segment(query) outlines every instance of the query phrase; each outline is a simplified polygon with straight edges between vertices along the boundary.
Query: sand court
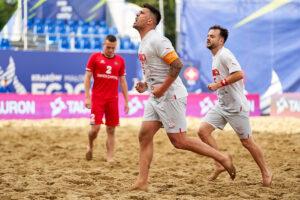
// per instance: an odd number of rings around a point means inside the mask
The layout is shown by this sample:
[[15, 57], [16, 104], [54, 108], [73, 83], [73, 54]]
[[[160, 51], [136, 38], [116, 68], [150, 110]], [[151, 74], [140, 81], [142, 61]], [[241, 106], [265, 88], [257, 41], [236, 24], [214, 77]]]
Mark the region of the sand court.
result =
[[[80, 199], [84, 200], [93, 199], [134, 199], [138, 200], [153, 199], [185, 200], [204, 199], [300, 199], [300, 118], [261, 117], [251, 117], [251, 123], [255, 140], [263, 149], [268, 166], [274, 175], [272, 187], [263, 187], [260, 171], [248, 151], [242, 147], [238, 138], [230, 127], [226, 125], [225, 132], [215, 131], [214, 135], [218, 142], [220, 150], [233, 156], [233, 161], [237, 169], [237, 178], [232, 182], [227, 173], [223, 173], [213, 182], [207, 181], [214, 169], [214, 163], [212, 159], [186, 151], [174, 149], [163, 129], [158, 132], [154, 139], [154, 157], [152, 161], [149, 179], [149, 192], [140, 191], [124, 192], [125, 189], [134, 183], [138, 175], [138, 132], [141, 122], [141, 118], [122, 118], [120, 127], [116, 128], [116, 144], [114, 161], [110, 163], [106, 162], [105, 129], [103, 125], [95, 144], [95, 148], [92, 162], [84, 160], [87, 143], [87, 132], [89, 128], [89, 119], [79, 119], [17, 120], [0, 120], [0, 200], [17, 199]], [[195, 137], [201, 118], [188, 118], [188, 135]]]

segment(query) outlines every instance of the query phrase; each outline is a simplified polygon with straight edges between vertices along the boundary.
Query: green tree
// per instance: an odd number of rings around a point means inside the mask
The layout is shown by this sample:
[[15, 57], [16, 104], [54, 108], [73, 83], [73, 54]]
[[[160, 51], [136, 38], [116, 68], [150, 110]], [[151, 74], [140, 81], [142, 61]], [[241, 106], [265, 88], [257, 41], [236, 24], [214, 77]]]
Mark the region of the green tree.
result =
[[0, 30], [2, 30], [2, 29], [10, 18], [17, 8], [18, 2], [17, 0], [9, 0], [11, 1], [4, 0], [0, 0]]
[[[175, 0], [164, 0], [164, 29], [166, 37], [168, 37], [172, 43], [174, 47], [176, 47], [176, 43], [175, 26], [176, 26], [175, 19]], [[150, 0], [146, 1], [140, 0], [127, 0], [127, 2], [130, 2], [138, 5], [142, 7], [142, 6], [144, 3], [148, 3], [152, 5], [158, 9], [159, 7], [159, 0]]]

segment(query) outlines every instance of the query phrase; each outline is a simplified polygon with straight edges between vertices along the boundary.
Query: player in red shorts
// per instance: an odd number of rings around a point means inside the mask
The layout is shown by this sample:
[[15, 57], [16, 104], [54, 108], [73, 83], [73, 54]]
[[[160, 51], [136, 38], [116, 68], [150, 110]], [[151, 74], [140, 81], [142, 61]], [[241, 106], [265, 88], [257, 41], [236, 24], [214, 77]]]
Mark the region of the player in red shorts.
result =
[[[102, 118], [105, 114], [105, 121], [107, 136], [106, 144], [107, 150], [107, 160], [112, 162], [115, 142], [114, 135], [116, 126], [119, 125], [118, 98], [118, 84], [120, 79], [120, 87], [125, 100], [124, 112], [127, 114], [129, 110], [128, 103], [128, 91], [126, 79], [125, 64], [124, 59], [120, 56], [114, 53], [117, 43], [116, 37], [112, 35], [107, 35], [103, 44], [103, 52], [98, 52], [91, 55], [87, 64], [84, 82], [85, 94], [85, 106], [91, 110], [90, 122], [91, 128], [88, 133], [89, 145], [86, 154], [86, 159], [91, 161], [93, 150], [93, 142], [96, 138], [100, 129], [100, 125], [103, 124]], [[90, 84], [92, 75], [94, 80], [91, 96], [90, 93]]]

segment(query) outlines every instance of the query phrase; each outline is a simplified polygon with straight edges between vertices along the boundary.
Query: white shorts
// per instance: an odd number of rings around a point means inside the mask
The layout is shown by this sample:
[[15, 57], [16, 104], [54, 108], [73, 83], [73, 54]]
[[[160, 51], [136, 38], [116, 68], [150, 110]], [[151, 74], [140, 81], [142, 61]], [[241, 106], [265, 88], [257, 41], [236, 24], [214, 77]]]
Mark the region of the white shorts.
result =
[[229, 112], [225, 111], [218, 106], [214, 106], [208, 113], [204, 118], [202, 121], [212, 125], [214, 128], [218, 128], [222, 130], [228, 122], [234, 130], [240, 139], [245, 139], [249, 138], [253, 135], [252, 134], [249, 117], [249, 111], [233, 112]]
[[167, 133], [177, 133], [186, 132], [187, 127], [186, 122], [186, 109], [187, 97], [183, 97], [178, 99], [172, 99], [160, 101], [154, 97], [150, 97], [147, 102], [144, 113], [143, 120], [144, 121], [158, 121], [162, 122], [163, 126], [165, 129]]

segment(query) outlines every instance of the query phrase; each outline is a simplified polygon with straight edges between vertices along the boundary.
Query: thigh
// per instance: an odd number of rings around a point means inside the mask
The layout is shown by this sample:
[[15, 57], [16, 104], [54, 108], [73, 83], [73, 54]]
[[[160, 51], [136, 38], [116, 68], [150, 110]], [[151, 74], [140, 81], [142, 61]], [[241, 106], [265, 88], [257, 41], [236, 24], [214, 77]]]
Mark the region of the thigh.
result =
[[223, 130], [227, 122], [225, 118], [221, 112], [218, 107], [217, 108], [216, 106], [212, 108], [203, 119], [202, 122], [202, 123], [204, 122], [209, 124], [215, 128], [219, 128], [219, 129]]
[[187, 128], [186, 121], [186, 109], [187, 97], [182, 97], [184, 98], [174, 99], [168, 100], [160, 102], [155, 108], [155, 110], [159, 116], [162, 123], [167, 133], [179, 133], [186, 132]]
[[228, 122], [234, 130], [240, 139], [246, 139], [251, 137], [252, 135], [251, 127], [250, 125], [249, 112], [243, 111], [240, 112], [232, 114], [228, 114], [227, 117], [226, 116]]
[[158, 121], [143, 121], [139, 132], [139, 137], [144, 138], [152, 138], [158, 130], [162, 127], [162, 123]]
[[151, 96], [147, 101], [144, 112], [143, 118], [143, 122], [146, 121], [160, 121], [159, 117], [156, 112], [154, 108], [155, 104], [153, 103], [155, 103], [153, 98]]
[[102, 119], [104, 114], [105, 108], [104, 110], [105, 102], [101, 101], [98, 101], [94, 99], [92, 102], [92, 105], [90, 119], [90, 124], [92, 125], [103, 124], [103, 123]]
[[119, 125], [119, 117], [118, 100], [114, 100], [106, 102], [105, 107], [105, 125], [114, 127]]

